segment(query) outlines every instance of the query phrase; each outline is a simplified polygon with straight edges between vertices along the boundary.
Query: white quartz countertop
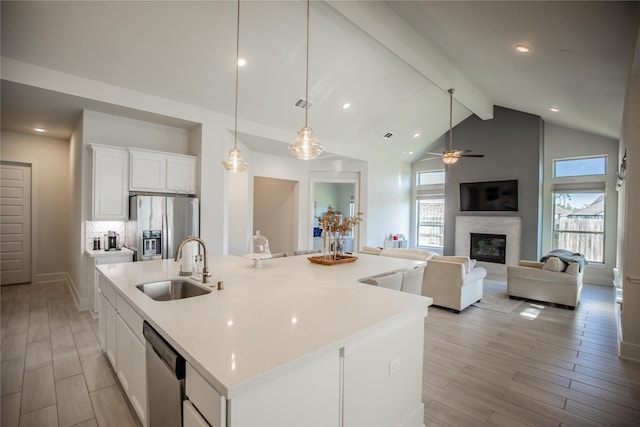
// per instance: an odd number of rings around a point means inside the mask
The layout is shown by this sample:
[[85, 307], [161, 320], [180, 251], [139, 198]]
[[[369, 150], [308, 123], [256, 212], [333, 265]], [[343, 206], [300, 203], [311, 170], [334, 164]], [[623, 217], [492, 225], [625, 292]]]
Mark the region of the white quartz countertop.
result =
[[127, 248], [123, 247], [119, 250], [114, 250], [106, 251], [102, 249], [98, 250], [86, 249], [86, 253], [92, 258], [99, 257], [112, 257], [122, 255], [133, 255], [134, 252]]
[[330, 266], [312, 264], [303, 256], [263, 260], [263, 268], [253, 268], [253, 261], [237, 256], [208, 257], [208, 264], [212, 274], [211, 285], [223, 280], [224, 289], [200, 296], [173, 301], [155, 301], [137, 289], [134, 285], [178, 277], [179, 263], [169, 260], [164, 260], [102, 265], [97, 267], [109, 280], [120, 294], [222, 394], [230, 399], [249, 387], [307, 359], [339, 348], [384, 327], [391, 321], [425, 316], [433, 299], [360, 283], [359, 279], [387, 272], [411, 269], [423, 262], [371, 255], [358, 254], [359, 259], [353, 263]]

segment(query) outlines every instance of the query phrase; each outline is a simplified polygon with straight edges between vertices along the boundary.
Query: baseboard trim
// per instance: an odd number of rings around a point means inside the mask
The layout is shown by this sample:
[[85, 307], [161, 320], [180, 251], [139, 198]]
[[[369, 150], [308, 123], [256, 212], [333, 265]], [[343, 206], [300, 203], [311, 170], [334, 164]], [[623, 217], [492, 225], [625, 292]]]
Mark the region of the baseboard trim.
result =
[[80, 304], [80, 297], [78, 293], [77, 292], [75, 284], [73, 280], [69, 274], [67, 272], [66, 276], [66, 280], [68, 287], [73, 299], [77, 309], [81, 311]]
[[32, 283], [36, 284], [40, 284], [53, 282], [60, 281], [67, 281], [69, 276], [67, 272], [59, 272], [57, 273], [50, 273], [40, 274], [36, 275], [35, 279]]
[[620, 357], [624, 359], [640, 362], [640, 345], [627, 342], [623, 340], [620, 344]]

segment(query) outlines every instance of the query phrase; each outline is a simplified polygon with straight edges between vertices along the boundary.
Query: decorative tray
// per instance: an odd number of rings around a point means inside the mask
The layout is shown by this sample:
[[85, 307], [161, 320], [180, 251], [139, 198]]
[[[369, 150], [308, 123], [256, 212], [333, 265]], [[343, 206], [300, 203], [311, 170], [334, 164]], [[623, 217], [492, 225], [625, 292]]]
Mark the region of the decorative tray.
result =
[[311, 262], [317, 264], [328, 265], [332, 265], [348, 263], [354, 262], [359, 258], [355, 256], [342, 255], [338, 255], [336, 260], [333, 257], [333, 255], [321, 255], [319, 256], [314, 256], [306, 258]]

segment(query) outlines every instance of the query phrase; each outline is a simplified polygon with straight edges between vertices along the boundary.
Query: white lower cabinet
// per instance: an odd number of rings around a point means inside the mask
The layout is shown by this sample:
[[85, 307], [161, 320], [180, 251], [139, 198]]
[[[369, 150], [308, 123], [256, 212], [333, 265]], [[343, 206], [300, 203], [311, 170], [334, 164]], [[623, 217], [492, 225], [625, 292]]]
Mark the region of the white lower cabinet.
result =
[[129, 398], [132, 405], [143, 423], [146, 418], [146, 375], [145, 352], [145, 346], [141, 343], [133, 332], [120, 316], [118, 316], [117, 322], [117, 375], [125, 392]]
[[143, 320], [127, 302], [118, 295], [115, 290], [102, 275], [98, 273], [98, 295], [99, 307], [98, 332], [100, 344], [118, 377], [124, 391], [141, 421], [143, 426], [148, 426], [146, 410], [147, 404], [145, 343], [142, 333], [142, 326]]
[[278, 426], [382, 426], [423, 427], [424, 406], [421, 400], [422, 392], [422, 366], [424, 317], [417, 317], [396, 322], [343, 347], [282, 370], [272, 378], [259, 382], [233, 396], [225, 403], [225, 399], [188, 362], [186, 370], [186, 397], [189, 401], [184, 412], [185, 421], [184, 426]]
[[115, 370], [117, 368], [116, 351], [117, 340], [116, 335], [117, 323], [116, 300], [116, 292], [103, 276], [99, 275], [97, 289], [99, 304], [99, 317], [98, 321], [99, 325], [98, 329], [99, 335], [98, 339], [101, 346], [109, 361]]
[[272, 427], [338, 426], [340, 422], [340, 351], [336, 350], [302, 364], [282, 371], [272, 379], [259, 383], [233, 397], [228, 402], [187, 362], [185, 385], [186, 389], [186, 396], [197, 410], [211, 426], [251, 426]]
[[190, 402], [202, 415], [212, 427], [222, 427], [227, 425], [226, 420], [226, 399], [211, 386], [187, 361], [185, 375], [185, 391], [186, 397]]
[[[90, 256], [88, 257], [89, 267], [93, 273], [93, 277], [92, 275], [95, 297], [94, 315], [97, 315], [100, 309], [99, 294], [99, 282], [100, 274], [95, 267], [97, 265], [121, 263], [124, 262], [133, 262], [133, 252], [130, 250], [125, 248], [115, 254], [112, 252], [106, 252], [90, 251]], [[115, 306], [115, 299], [113, 303]]]
[[183, 427], [209, 427], [210, 425], [189, 400], [185, 400], [183, 403]]

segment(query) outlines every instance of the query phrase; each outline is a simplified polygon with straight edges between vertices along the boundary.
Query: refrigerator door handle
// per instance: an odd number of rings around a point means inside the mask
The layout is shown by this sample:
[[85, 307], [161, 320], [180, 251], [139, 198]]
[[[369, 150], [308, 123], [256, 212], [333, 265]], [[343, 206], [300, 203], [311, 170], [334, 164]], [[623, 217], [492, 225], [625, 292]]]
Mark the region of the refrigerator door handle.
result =
[[169, 236], [169, 230], [167, 222], [167, 217], [168, 213], [165, 208], [164, 216], [163, 214], [162, 219], [162, 258], [167, 259], [171, 258], [175, 256], [175, 254], [168, 254], [169, 244], [169, 240], [172, 236]]

